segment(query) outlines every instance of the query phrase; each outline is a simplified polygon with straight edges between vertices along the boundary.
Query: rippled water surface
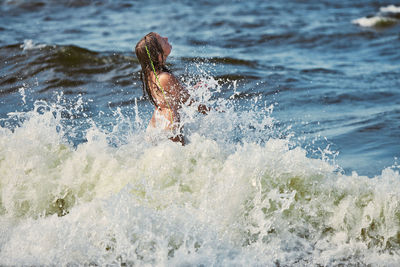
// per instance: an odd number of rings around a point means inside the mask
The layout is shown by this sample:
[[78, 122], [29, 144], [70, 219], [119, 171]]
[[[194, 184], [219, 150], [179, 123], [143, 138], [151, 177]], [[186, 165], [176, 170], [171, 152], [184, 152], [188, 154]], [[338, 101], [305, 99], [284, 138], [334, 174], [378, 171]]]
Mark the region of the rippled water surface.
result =
[[[400, 262], [400, 200], [398, 162], [400, 147], [400, 5], [394, 1], [214, 1], [158, 1], [10, 0], [0, 2], [0, 222], [0, 264], [10, 265], [87, 264], [129, 264], [166, 266], [205, 265], [230, 266], [234, 265], [309, 265], [372, 264], [395, 265]], [[184, 109], [185, 132], [190, 144], [184, 147], [168, 142], [153, 146], [145, 142], [144, 133], [153, 108], [143, 95], [139, 75], [140, 66], [132, 50], [137, 41], [151, 30], [168, 37], [173, 48], [168, 65], [198, 100], [223, 112], [212, 111], [206, 116], [197, 116], [191, 108]], [[192, 86], [199, 81], [206, 85], [195, 92]]]

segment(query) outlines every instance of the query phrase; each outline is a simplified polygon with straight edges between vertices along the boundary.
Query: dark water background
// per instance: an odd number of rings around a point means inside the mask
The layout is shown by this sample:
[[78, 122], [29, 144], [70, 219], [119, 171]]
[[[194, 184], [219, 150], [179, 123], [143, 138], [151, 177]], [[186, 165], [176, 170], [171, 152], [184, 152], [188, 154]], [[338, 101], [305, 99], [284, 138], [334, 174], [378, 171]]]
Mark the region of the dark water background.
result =
[[[239, 106], [254, 105], [250, 100], [259, 95], [260, 103], [274, 104], [273, 118], [282, 130], [290, 126], [295, 139], [312, 154], [319, 148], [329, 146], [331, 151], [338, 152], [337, 162], [347, 173], [354, 171], [362, 175], [375, 176], [383, 169], [397, 163], [400, 147], [400, 22], [366, 27], [351, 22], [360, 18], [380, 15], [380, 8], [395, 5], [395, 1], [294, 1], [147, 1], [41, 0], [0, 1], [0, 117], [4, 119], [9, 112], [30, 110], [37, 99], [54, 100], [58, 91], [73, 103], [80, 94], [87, 104], [82, 112], [73, 118], [78, 122], [83, 113], [107, 124], [112, 122], [112, 116], [100, 115], [112, 113], [111, 108], [119, 107], [129, 115], [136, 98], [146, 119], [151, 115], [151, 106], [144, 100], [138, 76], [139, 66], [132, 50], [137, 41], [146, 33], [154, 31], [168, 37], [173, 49], [170, 60], [170, 67], [177, 76], [200, 75], [196, 70], [199, 63], [204, 63], [202, 68], [219, 81], [237, 82], [236, 95], [232, 91], [232, 87], [224, 86], [222, 91], [214, 95], [215, 99], [233, 97]], [[2, 127], [12, 127], [12, 120], [1, 120]], [[399, 14], [391, 13], [394, 18]]]

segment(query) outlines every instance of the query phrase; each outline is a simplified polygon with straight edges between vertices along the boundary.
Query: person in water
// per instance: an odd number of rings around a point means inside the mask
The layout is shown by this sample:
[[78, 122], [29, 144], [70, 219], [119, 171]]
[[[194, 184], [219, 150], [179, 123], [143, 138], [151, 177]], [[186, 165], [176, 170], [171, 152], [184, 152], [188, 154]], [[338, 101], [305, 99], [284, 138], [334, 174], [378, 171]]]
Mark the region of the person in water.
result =
[[[161, 136], [166, 137], [175, 142], [180, 142], [183, 146], [185, 142], [182, 132], [182, 127], [179, 112], [183, 105], [190, 105], [194, 103], [186, 89], [181, 84], [178, 80], [165, 65], [167, 58], [171, 52], [172, 48], [168, 41], [168, 37], [163, 37], [154, 32], [150, 32], [141, 39], [137, 44], [135, 48], [136, 55], [141, 65], [141, 72], [140, 77], [142, 81], [144, 94], [147, 94], [150, 100], [155, 106], [154, 112], [147, 129], [146, 133], [151, 140], [150, 141], [154, 142], [154, 135], [157, 139]], [[210, 109], [203, 105], [198, 105], [198, 111], [204, 114]]]

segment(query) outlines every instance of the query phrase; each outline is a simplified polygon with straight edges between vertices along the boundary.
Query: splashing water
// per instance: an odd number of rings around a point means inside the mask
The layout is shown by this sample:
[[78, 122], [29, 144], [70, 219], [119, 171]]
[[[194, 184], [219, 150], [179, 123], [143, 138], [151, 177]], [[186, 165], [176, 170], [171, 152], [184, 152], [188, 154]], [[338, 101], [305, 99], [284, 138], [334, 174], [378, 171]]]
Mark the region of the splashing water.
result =
[[0, 136], [0, 221], [2, 231], [0, 237], [0, 265], [130, 264], [164, 266], [200, 265], [241, 266], [370, 264], [390, 265], [399, 262], [400, 230], [400, 177], [397, 168], [385, 168], [380, 175], [371, 179], [355, 174], [345, 177], [330, 160], [307, 157], [307, 151], [291, 140], [290, 130], [277, 127], [272, 116], [273, 105], [255, 105], [259, 99], [249, 99], [256, 103], [246, 110], [240, 109], [234, 100], [214, 99], [212, 91], [221, 91], [220, 83], [211, 77], [203, 76], [203, 85], [196, 89], [195, 94], [198, 101], [219, 109], [206, 116], [197, 115], [193, 107], [185, 107], [184, 112], [185, 131], [190, 143], [184, 147], [168, 141], [152, 146], [144, 141], [145, 120], [137, 104], [132, 108], [134, 116], [128, 116], [118, 107], [113, 112], [114, 125], [107, 128], [101, 118], [94, 118], [84, 112], [86, 103], [81, 96], [71, 104], [60, 94], [55, 103], [36, 101], [31, 111], [11, 113], [1, 121]]

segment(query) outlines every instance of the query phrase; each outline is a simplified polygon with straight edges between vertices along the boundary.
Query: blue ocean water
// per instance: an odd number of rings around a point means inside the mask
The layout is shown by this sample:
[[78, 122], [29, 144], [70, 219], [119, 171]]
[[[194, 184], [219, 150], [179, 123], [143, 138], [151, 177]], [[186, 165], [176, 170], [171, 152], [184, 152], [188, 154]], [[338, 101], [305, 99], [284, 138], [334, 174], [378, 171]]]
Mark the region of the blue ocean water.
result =
[[[400, 146], [400, 4], [395, 1], [185, 1], [148, 1], [144, 2], [80, 0], [5, 0], [0, 2], [0, 222], [0, 263], [5, 265], [112, 264], [172, 266], [192, 265], [243, 266], [372, 264], [397, 265], [400, 259], [400, 200], [398, 162]], [[144, 133], [153, 108], [143, 95], [139, 76], [140, 66], [133, 52], [136, 42], [151, 30], [168, 37], [173, 47], [168, 66], [199, 101], [226, 112], [211, 112], [206, 116], [195, 115], [191, 108], [184, 109], [188, 146], [181, 147], [169, 142], [154, 146], [145, 142]], [[206, 86], [196, 91], [191, 87], [201, 80]]]

